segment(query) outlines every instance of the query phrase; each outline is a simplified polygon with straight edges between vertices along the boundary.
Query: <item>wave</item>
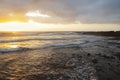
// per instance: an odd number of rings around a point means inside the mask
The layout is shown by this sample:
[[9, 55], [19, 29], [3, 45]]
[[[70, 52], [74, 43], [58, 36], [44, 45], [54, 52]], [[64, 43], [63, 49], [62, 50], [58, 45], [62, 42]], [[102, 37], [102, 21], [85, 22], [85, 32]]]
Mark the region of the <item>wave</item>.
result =
[[48, 48], [59, 47], [70, 46], [75, 45], [84, 44], [88, 42], [89, 41], [81, 41], [77, 42], [73, 42], [65, 43], [60, 43], [49, 45], [41, 46], [34, 48], [26, 48], [22, 47], [14, 48], [4, 49], [0, 49], [0, 53], [5, 53], [17, 51], [30, 50], [43, 49]]
[[4, 43], [17, 42], [21, 42], [34, 40], [70, 40], [81, 39], [79, 38], [74, 37], [72, 38], [35, 38], [31, 39], [33, 38], [29, 39], [21, 39], [9, 40], [0, 40], [0, 43]]
[[0, 53], [6, 53], [11, 52], [20, 51], [31, 50], [30, 48], [25, 48], [19, 47], [21, 48], [14, 48], [4, 49], [0, 49]]
[[42, 48], [46, 48], [55, 47], [61, 47], [74, 45], [84, 44], [88, 42], [89, 41], [78, 41], [80, 42], [75, 42], [63, 43], [59, 43], [47, 46], [43, 46]]

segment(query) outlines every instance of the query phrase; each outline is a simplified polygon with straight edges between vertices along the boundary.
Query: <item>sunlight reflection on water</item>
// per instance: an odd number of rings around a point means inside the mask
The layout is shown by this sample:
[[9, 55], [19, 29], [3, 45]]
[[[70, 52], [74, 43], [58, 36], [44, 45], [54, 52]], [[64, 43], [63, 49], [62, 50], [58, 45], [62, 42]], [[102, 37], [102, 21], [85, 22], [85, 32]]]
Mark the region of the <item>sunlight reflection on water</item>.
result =
[[[32, 33], [26, 32], [26, 33], [25, 32], [21, 33], [5, 33], [7, 34], [3, 33], [5, 34], [0, 33], [0, 35], [3, 35], [1, 36], [0, 37], [0, 50], [5, 51], [7, 48], [7, 51], [15, 49], [16, 51], [16, 49], [20, 50], [25, 49], [36, 49], [48, 46], [48, 47], [52, 45], [55, 46], [68, 45], [72, 45], [78, 43], [82, 43], [89, 40], [89, 41], [93, 41], [98, 39], [97, 38], [93, 36], [75, 35], [77, 34], [75, 33], [71, 33], [67, 34], [63, 32], [51, 33], [44, 33], [30, 32]], [[100, 37], [99, 39], [101, 39]]]
[[9, 47], [14, 48], [18, 48], [18, 45], [12, 45]]

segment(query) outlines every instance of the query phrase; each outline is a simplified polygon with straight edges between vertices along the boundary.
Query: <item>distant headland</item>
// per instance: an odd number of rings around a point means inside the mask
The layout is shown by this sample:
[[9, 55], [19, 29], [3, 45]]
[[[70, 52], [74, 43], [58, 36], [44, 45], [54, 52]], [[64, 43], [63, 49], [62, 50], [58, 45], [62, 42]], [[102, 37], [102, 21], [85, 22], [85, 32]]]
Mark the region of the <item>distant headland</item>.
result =
[[105, 31], [107, 32], [76, 32], [79, 33], [90, 35], [94, 35], [105, 36], [115, 36], [119, 37], [120, 35], [120, 31], [107, 31], [109, 32]]

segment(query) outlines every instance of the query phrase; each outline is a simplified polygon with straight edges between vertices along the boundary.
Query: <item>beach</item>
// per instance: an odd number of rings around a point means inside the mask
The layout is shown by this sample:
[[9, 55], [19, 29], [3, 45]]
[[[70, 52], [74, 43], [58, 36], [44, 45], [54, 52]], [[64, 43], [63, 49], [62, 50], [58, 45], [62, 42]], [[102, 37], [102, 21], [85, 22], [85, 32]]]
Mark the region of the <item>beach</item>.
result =
[[[83, 35], [82, 38], [78, 38], [79, 35], [75, 33], [68, 33], [70, 34], [65, 34], [73, 37], [65, 38], [67, 36], [63, 36], [61, 39], [59, 35], [59, 43], [54, 41], [58, 39], [58, 38], [53, 41], [56, 44], [47, 44], [47, 46], [43, 45], [40, 47], [24, 48], [18, 47], [10, 49], [1, 49], [0, 58], [0, 80], [120, 80], [120, 58], [119, 54], [120, 50], [120, 45], [119, 39], [116, 38], [118, 37], [103, 37], [99, 36]], [[10, 43], [9, 42], [8, 39], [6, 44]], [[61, 33], [58, 33], [54, 35], [57, 35]], [[76, 39], [74, 40], [70, 41], [72, 40], [70, 39]], [[50, 41], [52, 39], [50, 38], [49, 38]], [[64, 35], [63, 33], [62, 36]], [[44, 40], [46, 39], [45, 37]], [[12, 42], [13, 44], [13, 39]], [[35, 43], [30, 43], [33, 44]], [[48, 37], [47, 40], [48, 41]]]

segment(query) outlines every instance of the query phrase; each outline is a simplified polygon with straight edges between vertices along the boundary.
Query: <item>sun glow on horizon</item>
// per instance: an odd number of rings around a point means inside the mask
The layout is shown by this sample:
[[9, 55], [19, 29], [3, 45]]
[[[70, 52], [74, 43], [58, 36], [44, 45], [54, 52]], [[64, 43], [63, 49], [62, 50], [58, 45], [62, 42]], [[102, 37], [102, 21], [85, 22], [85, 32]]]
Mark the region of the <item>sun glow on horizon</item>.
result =
[[32, 20], [28, 20], [28, 22], [22, 22], [14, 21], [10, 22], [0, 23], [0, 30], [3, 31], [33, 31], [39, 29], [43, 29], [41, 28], [47, 27], [47, 24], [43, 24], [41, 23], [35, 22]]
[[[112, 30], [116, 31], [120, 30], [120, 25], [116, 25], [104, 24], [99, 25], [97, 24], [84, 24], [80, 23], [74, 24], [51, 24], [43, 23], [35, 22], [35, 21], [31, 19], [26, 22], [21, 22], [17, 21], [9, 22], [0, 23], [0, 32], [15, 32], [30, 31], [108, 31]], [[114, 25], [114, 29], [113, 27]]]

